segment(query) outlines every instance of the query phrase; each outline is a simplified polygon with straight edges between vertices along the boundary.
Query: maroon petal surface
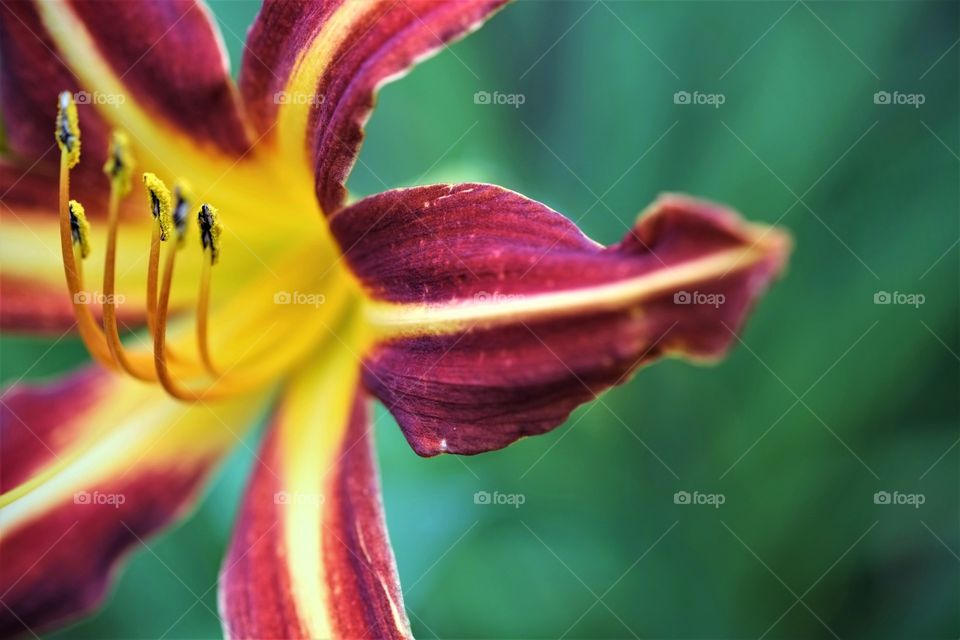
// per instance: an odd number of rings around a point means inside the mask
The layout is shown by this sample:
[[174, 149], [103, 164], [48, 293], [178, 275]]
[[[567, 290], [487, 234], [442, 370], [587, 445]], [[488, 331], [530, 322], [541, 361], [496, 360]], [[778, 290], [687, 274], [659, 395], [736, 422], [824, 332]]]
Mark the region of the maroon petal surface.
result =
[[560, 424], [575, 407], [628, 378], [638, 367], [666, 354], [701, 359], [717, 359], [730, 346], [754, 302], [784, 266], [790, 243], [784, 232], [743, 222], [736, 214], [717, 205], [673, 195], [663, 196], [647, 210], [621, 243], [605, 248], [586, 238], [572, 222], [543, 205], [496, 186], [467, 184], [433, 186], [387, 192], [361, 201], [335, 214], [330, 227], [369, 297], [365, 312], [376, 337], [365, 361], [364, 383], [390, 408], [416, 452], [426, 456], [448, 451], [471, 454], [503, 447], [522, 436], [545, 432]]
[[507, 0], [372, 0], [364, 3], [345, 0], [311, 3], [267, 0], [251, 30], [241, 73], [240, 86], [252, 121], [260, 134], [276, 136], [285, 150], [313, 159], [317, 192], [322, 209], [330, 214], [342, 205], [346, 194], [344, 185], [363, 138], [363, 127], [373, 107], [377, 88], [444, 46], [474, 29]]
[[349, 351], [338, 347], [340, 352], [294, 381], [273, 421], [241, 509], [231, 547], [221, 576], [220, 599], [227, 638], [396, 638], [411, 637], [384, 521], [369, 424], [368, 402], [357, 387], [358, 365]]
[[[77, 95], [84, 87], [58, 53], [57, 45], [46, 29], [35, 4], [29, 0], [11, 0], [0, 3], [0, 108], [9, 154], [21, 162], [24, 171], [52, 176], [49, 194], [55, 203], [59, 154], [53, 135], [53, 125], [56, 117], [59, 91], [68, 91]], [[108, 184], [103, 178], [101, 168], [106, 158], [109, 139], [109, 127], [98, 111], [91, 108], [82, 110], [82, 157], [85, 162], [75, 169], [75, 183], [95, 185], [94, 200], [89, 198], [82, 201], [97, 210], [106, 203]]]
[[[52, 125], [59, 91], [78, 91], [76, 102], [96, 106], [102, 118], [113, 118], [133, 105], [178, 134], [237, 156], [249, 146], [221, 38], [204, 4], [195, 0], [74, 0], [40, 4], [27, 0], [11, 0], [2, 4], [0, 29], [4, 57], [2, 72], [4, 117], [11, 126], [14, 150], [23, 151], [29, 146], [33, 160], [52, 144]], [[88, 140], [102, 154], [108, 139], [90, 116], [83, 114], [83, 132], [95, 134], [84, 136], [84, 155], [88, 154]]]
[[174, 129], [184, 132], [199, 143], [212, 145], [232, 155], [242, 154], [250, 144], [245, 132], [238, 98], [230, 76], [229, 63], [219, 30], [205, 4], [198, 0], [71, 0], [69, 8], [96, 46], [97, 52], [123, 84], [126, 92], [152, 116], [170, 123]]

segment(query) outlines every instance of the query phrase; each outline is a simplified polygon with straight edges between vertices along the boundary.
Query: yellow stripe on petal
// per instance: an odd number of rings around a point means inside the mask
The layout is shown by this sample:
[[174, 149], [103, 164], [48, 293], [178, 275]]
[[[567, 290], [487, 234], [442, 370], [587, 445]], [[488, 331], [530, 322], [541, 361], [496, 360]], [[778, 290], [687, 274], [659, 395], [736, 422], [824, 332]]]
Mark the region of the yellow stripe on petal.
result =
[[[0, 529], [5, 532], [42, 515], [79, 491], [116, 477], [132, 476], [149, 469], [163, 470], [168, 467], [188, 467], [224, 453], [235, 444], [265, 404], [266, 394], [253, 394], [227, 402], [186, 405], [167, 396], [159, 387], [110, 374], [86, 372], [78, 375], [95, 375], [99, 378], [95, 392], [98, 399], [87, 411], [78, 411], [57, 425], [51, 439], [62, 446], [37, 451], [44, 459], [25, 482], [0, 495]], [[9, 389], [5, 394], [5, 402], [13, 407], [5, 418], [13, 429], [18, 423], [34, 431], [40, 430], [31, 418], [23, 417], [17, 401], [19, 394], [30, 395], [30, 387]], [[82, 405], [85, 399], [62, 396], [56, 399], [66, 405]]]
[[379, 8], [381, 3], [373, 1], [343, 2], [323, 25], [308, 46], [304, 47], [294, 66], [294, 70], [286, 85], [287, 100], [279, 106], [277, 121], [278, 138], [281, 148], [293, 153], [295, 158], [303, 158], [305, 169], [309, 170], [308, 150], [305, 144], [310, 114], [321, 97], [316, 96], [318, 81], [333, 62], [336, 52], [348, 37], [356, 36], [355, 24], [366, 14]]
[[367, 402], [360, 389], [356, 338], [350, 334], [334, 340], [291, 384], [280, 403], [248, 490], [221, 578], [221, 606], [227, 638], [268, 637], [299, 638], [409, 638], [410, 632], [384, 522], [370, 437]]
[[283, 483], [291, 499], [285, 507], [284, 521], [285, 546], [288, 551], [293, 588], [297, 595], [298, 609], [312, 637], [323, 638], [334, 636], [325, 607], [317, 606], [331, 598], [327, 591], [321, 544], [324, 533], [317, 506], [322, 502], [327, 482], [326, 472], [334, 465], [349, 420], [353, 402], [353, 392], [358, 382], [358, 362], [346, 348], [340, 348], [331, 358], [299, 378], [292, 384], [281, 410], [284, 426], [279, 433], [279, 443]]
[[121, 557], [185, 513], [194, 502], [210, 472], [256, 420], [269, 398], [267, 394], [251, 394], [230, 402], [187, 405], [172, 400], [158, 388], [123, 379], [100, 369], [86, 369], [54, 384], [16, 386], [6, 391], [0, 410], [2, 472], [0, 479], [4, 493], [0, 497], [0, 588], [5, 605], [0, 624], [5, 636], [71, 619], [99, 604]]
[[[645, 300], [746, 269], [769, 256], [769, 244], [758, 244], [752, 246], [728, 250], [657, 270], [637, 277], [582, 289], [570, 289], [552, 293], [494, 296], [489, 295], [466, 301], [456, 301], [446, 304], [413, 305], [385, 303], [369, 299], [366, 305], [366, 317], [381, 338], [403, 335], [455, 333], [471, 327], [486, 327], [522, 321], [531, 322], [544, 318], [615, 310], [640, 304]], [[770, 242], [781, 242], [780, 236], [773, 236]]]
[[285, 157], [296, 159], [297, 172], [314, 178], [321, 208], [330, 215], [342, 206], [346, 198], [346, 180], [355, 161], [378, 90], [387, 83], [402, 77], [410, 68], [441, 50], [444, 46], [476, 29], [507, 0], [461, 0], [441, 3], [434, 0], [335, 0], [321, 4], [275, 3], [264, 8], [251, 30], [250, 55], [241, 75], [241, 84], [255, 123], [262, 130], [276, 125], [276, 140]]

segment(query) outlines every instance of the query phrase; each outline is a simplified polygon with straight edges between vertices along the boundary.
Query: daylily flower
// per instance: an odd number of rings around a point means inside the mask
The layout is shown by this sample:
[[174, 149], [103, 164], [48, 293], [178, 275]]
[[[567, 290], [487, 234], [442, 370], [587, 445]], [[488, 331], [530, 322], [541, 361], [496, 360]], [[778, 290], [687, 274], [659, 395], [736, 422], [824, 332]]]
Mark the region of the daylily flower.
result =
[[6, 636], [74, 619], [99, 603], [123, 554], [186, 513], [216, 465], [265, 411], [272, 415], [220, 577], [220, 608], [227, 637], [406, 637], [411, 635], [383, 516], [369, 423], [371, 397], [384, 402], [418, 455], [478, 454], [560, 426], [572, 410], [663, 355], [716, 360], [731, 345], [751, 306], [783, 267], [790, 243], [780, 230], [749, 224], [720, 206], [677, 195], [665, 195], [647, 208], [620, 244], [600, 247], [558, 212], [506, 189], [488, 184], [437, 185], [393, 190], [348, 204], [345, 185], [379, 86], [481, 24], [503, 0], [266, 1], [249, 33], [236, 90], [218, 32], [205, 7], [193, 0], [163, 2], [6, 0], [0, 10], [0, 62], [7, 149], [0, 165], [3, 328], [48, 333], [76, 328], [96, 362], [55, 382], [13, 385], [2, 395], [0, 629]]

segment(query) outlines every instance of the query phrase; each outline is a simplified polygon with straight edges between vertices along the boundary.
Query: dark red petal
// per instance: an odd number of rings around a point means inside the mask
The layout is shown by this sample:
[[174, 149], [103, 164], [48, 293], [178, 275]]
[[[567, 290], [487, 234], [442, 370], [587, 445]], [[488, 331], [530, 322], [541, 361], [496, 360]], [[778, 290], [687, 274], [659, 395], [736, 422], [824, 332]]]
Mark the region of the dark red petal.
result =
[[[293, 114], [301, 129], [285, 137], [307, 146], [292, 151], [308, 153], [314, 160], [317, 194], [323, 211], [332, 212], [341, 206], [346, 196], [344, 185], [363, 139], [363, 126], [369, 116], [378, 87], [453, 40], [476, 28], [507, 0], [377, 0], [360, 4], [343, 0], [312, 4], [274, 0], [266, 1], [251, 31], [241, 73], [240, 87], [252, 119], [260, 132], [268, 132], [279, 120]], [[280, 122], [276, 134], [285, 138], [284, 124]], [[297, 66], [300, 59], [310, 63]]]
[[374, 460], [368, 402], [356, 388], [357, 366], [349, 354], [336, 365], [326, 361], [320, 374], [309, 374], [293, 384], [274, 420], [246, 495], [220, 581], [221, 610], [228, 638], [398, 638], [411, 637], [384, 521], [377, 472]]
[[571, 410], [603, 390], [626, 380], [638, 367], [666, 354], [700, 359], [720, 357], [730, 345], [756, 299], [781, 270], [790, 246], [782, 231], [744, 223], [737, 215], [719, 206], [678, 196], [664, 196], [655, 203], [620, 244], [605, 248], [586, 238], [573, 223], [541, 204], [499, 187], [470, 184], [391, 191], [361, 201], [333, 216], [330, 227], [371, 299], [365, 309], [380, 338], [366, 359], [364, 383], [391, 409], [417, 453], [427, 456], [442, 452], [476, 453], [505, 446], [521, 436], [545, 432], [562, 423]]
[[36, 282], [24, 277], [13, 277], [0, 273], [0, 330], [14, 332], [40, 334], [58, 334], [72, 329], [75, 324], [75, 317], [72, 305], [65, 287], [58, 287]]
[[[57, 46], [43, 24], [34, 3], [29, 0], [11, 0], [0, 3], [0, 109], [9, 152], [33, 173], [52, 176], [50, 196], [56, 199], [56, 180], [59, 164], [59, 153], [53, 136], [57, 107], [57, 94], [62, 91], [77, 93], [83, 89], [80, 82], [57, 53]], [[105, 207], [109, 184], [103, 177], [101, 168], [106, 158], [109, 139], [109, 126], [94, 108], [80, 108], [83, 163], [74, 170], [74, 183], [88, 185], [91, 191], [82, 202], [93, 211]]]
[[4, 606], [0, 608], [0, 637], [44, 629], [73, 618], [92, 608], [102, 599], [118, 561], [129, 550], [183, 514], [194, 501], [205, 477], [241, 435], [265, 399], [258, 397], [201, 406], [180, 403], [167, 397], [160, 389], [117, 377], [98, 369], [88, 369], [50, 385], [16, 385], [3, 393], [0, 411], [0, 592]]
[[259, 135], [269, 135], [273, 130], [282, 101], [277, 99], [277, 93], [284, 91], [297, 60], [306, 51], [317, 34], [321, 32], [330, 15], [342, 6], [347, 0], [329, 0], [325, 2], [288, 2], [284, 0], [264, 0], [257, 17], [248, 32], [239, 77], [239, 88], [245, 104], [249, 120]]
[[[103, 113], [135, 103], [147, 113], [193, 139], [235, 155], [243, 152], [249, 146], [225, 51], [205, 6], [195, 0], [167, 0], [163, 2], [129, 2], [125, 0], [74, 0], [50, 4], [42, 13], [30, 0], [13, 0], [3, 3], [0, 24], [3, 58], [4, 117], [11, 131], [12, 148], [34, 160], [53, 143], [53, 120], [59, 91], [88, 91], [87, 99], [78, 98], [78, 103], [123, 99], [122, 104], [98, 104]], [[83, 113], [83, 156], [99, 169], [108, 140], [100, 119]], [[92, 58], [103, 61], [123, 95], [98, 95], [99, 88], [81, 80], [89, 70], [83, 68]]]
[[219, 31], [205, 5], [197, 0], [172, 0], [137, 2], [126, 0], [71, 0], [70, 7], [96, 45], [97, 50], [124, 85], [125, 91], [152, 116], [165, 120], [200, 143], [213, 145], [231, 155], [239, 155], [249, 147], [237, 95], [230, 77], [229, 62]]

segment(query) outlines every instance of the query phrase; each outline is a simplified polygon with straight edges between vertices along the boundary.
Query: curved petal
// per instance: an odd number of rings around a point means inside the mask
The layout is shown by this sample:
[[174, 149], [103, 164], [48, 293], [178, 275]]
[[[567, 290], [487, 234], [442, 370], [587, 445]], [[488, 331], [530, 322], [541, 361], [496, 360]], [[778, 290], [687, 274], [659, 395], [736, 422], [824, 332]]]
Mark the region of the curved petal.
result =
[[341, 0], [307, 3], [267, 0], [250, 32], [239, 84], [252, 121], [260, 134], [276, 136], [281, 149], [293, 157], [312, 158], [318, 198], [322, 209], [330, 214], [342, 205], [346, 194], [344, 185], [363, 139], [363, 127], [373, 107], [377, 89], [451, 42], [478, 27], [507, 0], [379, 0], [364, 2]]
[[349, 348], [338, 344], [336, 353], [318, 363], [291, 384], [271, 426], [243, 504], [220, 581], [220, 606], [227, 638], [401, 638], [411, 636], [385, 525], [370, 432], [368, 404], [358, 389], [359, 366]]
[[367, 319], [374, 329], [373, 346], [365, 361], [364, 382], [392, 411], [414, 449], [423, 456], [450, 451], [471, 454], [503, 447], [523, 436], [545, 432], [560, 424], [575, 407], [628, 378], [638, 367], [668, 353], [702, 360], [722, 356], [756, 300], [783, 267], [790, 243], [782, 231], [744, 223], [736, 214], [711, 204], [679, 196], [665, 196], [652, 205], [621, 243], [605, 248], [586, 238], [572, 222], [541, 204], [493, 185], [434, 186], [393, 191], [367, 198], [335, 214], [330, 227], [371, 300], [366, 306]]
[[91, 368], [47, 385], [14, 385], [0, 399], [0, 553], [4, 559], [0, 566], [0, 636], [37, 630], [74, 617], [95, 606], [103, 597], [119, 557], [188, 510], [209, 472], [253, 420], [267, 398], [261, 395], [215, 404], [184, 405], [165, 396], [157, 387], [144, 385]]

